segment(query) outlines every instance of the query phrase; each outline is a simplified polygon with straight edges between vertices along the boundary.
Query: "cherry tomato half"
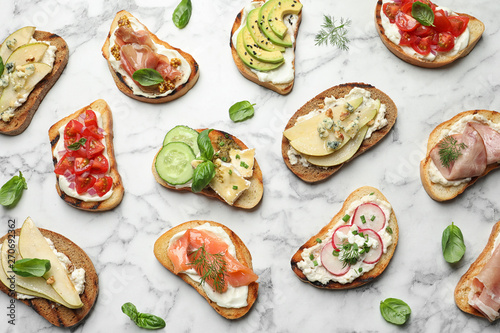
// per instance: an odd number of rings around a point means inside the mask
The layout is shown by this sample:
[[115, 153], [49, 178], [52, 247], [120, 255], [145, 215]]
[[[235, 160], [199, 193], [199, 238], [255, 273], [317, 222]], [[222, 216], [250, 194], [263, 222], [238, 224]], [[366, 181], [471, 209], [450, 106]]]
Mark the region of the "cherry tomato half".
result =
[[102, 153], [104, 151], [105, 147], [100, 141], [95, 139], [96, 138], [89, 137], [86, 142], [85, 148], [87, 153], [87, 157], [89, 158], [93, 158], [98, 155]]
[[86, 127], [84, 131], [83, 130], [83, 135], [86, 137], [93, 137], [100, 140], [100, 139], [104, 138], [104, 135], [99, 131], [98, 127], [94, 125], [89, 125], [91, 126]]
[[400, 30], [405, 31], [411, 31], [415, 30], [420, 23], [412, 17], [409, 15], [402, 12], [400, 12], [396, 15], [395, 19], [395, 23]]
[[415, 41], [418, 37], [413, 34], [409, 32], [407, 32], [401, 31], [401, 38], [399, 44], [399, 45], [404, 46], [411, 46]]
[[107, 159], [104, 155], [101, 154], [94, 158], [93, 161], [92, 168], [91, 172], [97, 174], [102, 174], [107, 172], [109, 168], [109, 163]]
[[455, 37], [450, 33], [445, 32], [443, 33], [439, 33], [439, 37], [436, 50], [440, 52], [447, 52], [454, 48], [455, 42], [454, 43]]
[[72, 138], [80, 134], [83, 128], [83, 124], [76, 120], [73, 120], [69, 121], [65, 128], [64, 133], [64, 138], [65, 140], [71, 138]]
[[437, 32], [447, 32], [451, 30], [451, 24], [448, 18], [443, 10], [438, 10], [436, 11], [435, 12], [434, 25]]
[[58, 161], [58, 162], [55, 167], [55, 168], [54, 172], [59, 175], [64, 175], [66, 172], [66, 170], [69, 170], [73, 175], [74, 171], [74, 158], [69, 155], [71, 154], [67, 153]]
[[395, 18], [398, 12], [399, 12], [400, 6], [399, 4], [388, 2], [383, 5], [383, 11], [384, 13], [388, 18], [391, 24], [395, 22]]
[[91, 110], [86, 110], [85, 115], [85, 121], [84, 119], [85, 125], [86, 127], [91, 126], [98, 126], [97, 119], [95, 112]]
[[76, 175], [80, 175], [87, 171], [90, 171], [91, 168], [93, 164], [92, 165], [91, 160], [85, 157], [76, 157], [74, 163], [74, 172]]
[[81, 175], [77, 175], [75, 179], [75, 188], [78, 194], [82, 194], [86, 193], [89, 188], [93, 187], [94, 183], [96, 182], [96, 178], [90, 175], [86, 177], [82, 177]]
[[113, 183], [113, 179], [112, 178], [108, 176], [103, 176], [105, 177], [100, 177], [95, 183], [93, 186], [99, 196], [101, 197], [107, 193], [111, 188]]
[[447, 18], [450, 22], [451, 26], [451, 32], [453, 36], [457, 37], [461, 35], [466, 29], [469, 21], [469, 17], [457, 16], [451, 16]]
[[422, 38], [417, 38], [417, 40], [411, 45], [414, 50], [418, 53], [423, 55], [427, 55], [430, 53], [431, 47], [431, 41], [430, 37], [426, 37]]

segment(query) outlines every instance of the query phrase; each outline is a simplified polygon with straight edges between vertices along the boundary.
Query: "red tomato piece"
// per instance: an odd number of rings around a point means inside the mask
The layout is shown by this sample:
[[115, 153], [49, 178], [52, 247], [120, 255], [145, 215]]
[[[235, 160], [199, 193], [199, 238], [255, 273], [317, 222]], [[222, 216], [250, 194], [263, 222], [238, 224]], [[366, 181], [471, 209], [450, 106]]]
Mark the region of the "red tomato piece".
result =
[[461, 35], [466, 29], [469, 21], [469, 17], [457, 16], [451, 16], [447, 18], [450, 22], [451, 26], [451, 32], [453, 36], [457, 37]]
[[434, 30], [433, 28], [429, 26], [420, 25], [415, 29], [414, 34], [417, 36], [422, 37], [426, 37], [430, 35], [434, 32]]
[[78, 194], [82, 194], [86, 193], [89, 188], [93, 187], [96, 181], [96, 178], [90, 175], [86, 177], [82, 177], [81, 175], [77, 175], [75, 179], [75, 188]]
[[98, 127], [94, 125], [89, 125], [91, 126], [86, 127], [82, 134], [87, 137], [89, 137], [90, 136], [100, 140], [105, 137], [104, 136], [99, 130]]
[[89, 158], [93, 158], [98, 155], [102, 153], [104, 151], [105, 147], [100, 141], [95, 139], [96, 138], [89, 137], [86, 142], [85, 148], [87, 153], [87, 157]]
[[86, 110], [85, 115], [85, 121], [84, 119], [85, 125], [86, 127], [91, 126], [98, 126], [97, 119], [95, 112], [91, 110]]
[[64, 133], [64, 138], [66, 141], [66, 139], [74, 137], [80, 134], [83, 128], [83, 124], [76, 120], [73, 120], [69, 121], [65, 128]]
[[435, 12], [434, 25], [437, 32], [449, 32], [451, 29], [451, 24], [448, 18], [443, 10], [438, 10], [436, 11]]
[[393, 3], [388, 2], [383, 5], [383, 11], [384, 13], [388, 18], [391, 24], [395, 22], [395, 18], [398, 12], [399, 12], [400, 6], [399, 4]]
[[412, 7], [414, 1], [409, 1], [407, 2], [401, 6], [401, 12], [402, 12], [408, 15], [411, 15]]
[[431, 47], [431, 41], [430, 37], [426, 37], [422, 38], [417, 38], [417, 40], [411, 45], [414, 50], [418, 53], [423, 55], [427, 55], [430, 53]]
[[439, 33], [439, 37], [436, 50], [440, 52], [447, 52], [454, 48], [455, 42], [454, 43], [455, 37], [450, 33]]
[[409, 15], [402, 12], [400, 12], [396, 15], [395, 19], [395, 23], [400, 30], [409, 32], [415, 30], [420, 23], [412, 17]]
[[92, 165], [91, 160], [85, 157], [76, 157], [74, 163], [74, 172], [76, 175], [80, 175], [87, 171], [90, 171], [91, 168], [93, 164]]
[[407, 32], [401, 31], [401, 38], [399, 44], [399, 45], [404, 46], [411, 46], [412, 44], [418, 37], [417, 37], [413, 34], [409, 32]]
[[58, 162], [55, 167], [55, 168], [54, 172], [59, 175], [64, 175], [66, 172], [66, 170], [69, 170], [73, 175], [74, 171], [74, 158], [68, 153], [66, 153]]
[[108, 176], [104, 176], [97, 179], [97, 180], [93, 186], [99, 196], [101, 197], [107, 193], [111, 188], [113, 183], [113, 179], [112, 178]]
[[92, 173], [98, 174], [102, 174], [107, 172], [109, 168], [109, 163], [107, 159], [103, 154], [99, 155], [93, 159], [92, 169]]

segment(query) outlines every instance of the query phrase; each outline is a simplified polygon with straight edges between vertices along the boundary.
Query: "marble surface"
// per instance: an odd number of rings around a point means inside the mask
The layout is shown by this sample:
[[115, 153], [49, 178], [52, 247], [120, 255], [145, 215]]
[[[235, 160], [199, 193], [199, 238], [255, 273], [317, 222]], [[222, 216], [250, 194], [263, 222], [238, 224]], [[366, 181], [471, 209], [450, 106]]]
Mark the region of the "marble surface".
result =
[[[16, 137], [0, 136], [0, 183], [4, 183], [21, 169], [29, 184], [19, 204], [13, 209], [0, 208], [0, 234], [7, 233], [7, 219], [15, 219], [18, 227], [30, 215], [37, 225], [63, 234], [83, 248], [92, 259], [99, 276], [100, 294], [93, 311], [74, 332], [141, 332], [119, 309], [123, 303], [131, 301], [142, 311], [156, 314], [164, 318], [169, 332], [294, 332], [298, 331], [373, 332], [403, 331], [418, 332], [478, 332], [499, 331], [499, 325], [462, 313], [454, 304], [453, 293], [456, 283], [483, 249], [493, 224], [500, 219], [498, 192], [500, 173], [493, 172], [450, 203], [438, 203], [429, 198], [421, 185], [418, 166], [424, 154], [428, 135], [435, 126], [464, 110], [479, 109], [500, 110], [499, 12], [500, 3], [491, 1], [442, 0], [439, 4], [478, 16], [486, 25], [485, 34], [470, 55], [446, 68], [429, 70], [411, 66], [392, 55], [381, 42], [374, 27], [375, 1], [321, 1], [303, 0], [304, 8], [296, 52], [296, 78], [294, 90], [287, 96], [278, 95], [243, 78], [234, 66], [229, 49], [230, 30], [237, 12], [248, 2], [227, 0], [205, 1], [193, 0], [193, 14], [189, 25], [181, 31], [170, 20], [177, 1], [109, 1], [16, 0], [4, 2], [0, 14], [0, 36], [6, 36], [19, 27], [30, 25], [61, 35], [69, 44], [70, 60], [62, 76], [44, 100], [27, 131]], [[398, 106], [399, 117], [391, 133], [379, 144], [323, 183], [312, 185], [302, 182], [287, 169], [281, 157], [281, 133], [290, 116], [313, 96], [332, 86], [348, 82], [363, 82], [371, 84], [388, 94]], [[292, 254], [336, 214], [349, 193], [364, 184], [379, 188], [391, 202], [399, 220], [400, 236], [394, 258], [382, 276], [364, 287], [345, 291], [328, 291], [317, 289], [298, 280], [289, 267]], [[229, 131], [257, 150], [257, 158], [264, 175], [265, 193], [261, 204], [253, 211], [243, 211], [201, 196], [170, 191], [157, 184], [151, 173], [151, 164], [167, 130], [178, 124], [185, 124], [195, 128], [208, 127]], [[192, 219], [214, 220], [227, 225], [241, 237], [252, 253], [254, 269], [259, 276], [259, 297], [252, 310], [242, 320], [230, 321], [222, 318], [190, 287], [159, 264], [153, 254], [153, 242], [169, 228]], [[65, 203], [57, 196], [47, 130], [56, 121], [99, 98], [104, 98], [113, 110], [116, 157], [126, 193], [120, 206], [110, 212], [92, 213], [76, 210]], [[121, 8], [130, 11], [161, 38], [193, 55], [200, 65], [200, 80], [184, 97], [166, 104], [152, 105], [132, 100], [117, 90], [100, 51], [112, 19]], [[52, 332], [58, 330], [21, 303], [16, 304], [16, 326], [7, 325], [8, 296], [0, 296], [0, 332]], [[314, 46], [314, 36], [319, 31], [323, 14], [351, 19], [349, 52], [328, 46]], [[456, 266], [445, 262], [441, 253], [441, 233], [452, 221], [462, 229], [467, 249], [464, 257]], [[379, 302], [389, 296], [405, 300], [412, 308], [411, 318], [405, 326], [399, 327], [386, 323], [379, 313]], [[256, 103], [255, 117], [236, 125], [229, 119], [228, 108], [240, 99]]]

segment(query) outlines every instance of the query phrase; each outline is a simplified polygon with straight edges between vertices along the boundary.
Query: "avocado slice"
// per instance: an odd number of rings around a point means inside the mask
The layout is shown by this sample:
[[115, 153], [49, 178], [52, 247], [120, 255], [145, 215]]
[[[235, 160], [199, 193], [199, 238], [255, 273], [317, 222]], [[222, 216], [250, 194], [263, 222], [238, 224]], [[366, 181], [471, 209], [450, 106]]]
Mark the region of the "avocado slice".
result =
[[277, 5], [269, 12], [269, 20], [270, 26], [272, 30], [279, 38], [283, 39], [288, 29], [283, 20], [284, 16], [290, 14], [299, 14], [302, 8], [302, 4], [296, 0], [279, 0]]
[[252, 37], [259, 47], [267, 51], [278, 51], [283, 52], [285, 51], [285, 47], [272, 43], [267, 36], [263, 35], [260, 29], [259, 21], [259, 17], [260, 7], [254, 9], [248, 13], [246, 25]]
[[31, 39], [35, 31], [35, 27], [28, 26], [19, 29], [11, 34], [5, 39], [1, 45], [0, 50], [0, 56], [5, 63], [12, 52], [21, 46], [27, 44]]
[[282, 65], [284, 61], [280, 63], [268, 63], [262, 62], [251, 56], [246, 50], [244, 46], [243, 37], [243, 29], [241, 29], [237, 36], [236, 50], [238, 54], [241, 59], [247, 66], [256, 70], [264, 72], [272, 70], [277, 68]]
[[269, 15], [270, 11], [277, 5], [280, 0], [270, 0], [264, 4], [260, 9], [259, 14], [259, 20], [260, 28], [264, 35], [268, 37], [271, 42], [278, 45], [286, 47], [292, 47], [293, 45], [290, 35], [288, 34], [285, 35], [284, 38], [281, 38], [274, 33], [271, 28], [269, 24], [269, 19], [270, 21]]
[[254, 40], [251, 35], [246, 25], [242, 29], [242, 33], [243, 43], [246, 50], [249, 54], [258, 60], [268, 63], [281, 63], [284, 61], [284, 57], [280, 51], [267, 51], [259, 47]]

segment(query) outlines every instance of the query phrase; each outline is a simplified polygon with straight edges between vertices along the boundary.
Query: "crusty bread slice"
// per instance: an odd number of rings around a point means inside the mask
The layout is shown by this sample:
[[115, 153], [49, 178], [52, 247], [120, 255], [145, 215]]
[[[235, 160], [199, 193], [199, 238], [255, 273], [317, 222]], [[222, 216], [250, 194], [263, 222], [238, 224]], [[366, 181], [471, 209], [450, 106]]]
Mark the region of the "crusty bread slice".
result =
[[[261, 200], [264, 192], [262, 171], [256, 159], [255, 158], [253, 173], [252, 177], [249, 180], [251, 183], [250, 187], [242, 193], [240, 197], [234, 202], [233, 206], [244, 209], [253, 209]], [[214, 151], [218, 151], [217, 142], [218, 138], [223, 136], [227, 139], [231, 140], [242, 150], [249, 148], [240, 140], [231, 134], [216, 130], [212, 130], [209, 135]], [[155, 167], [156, 159], [160, 150], [160, 149], [153, 160], [152, 171], [155, 178], [158, 183], [167, 188], [180, 191], [191, 191], [191, 187], [176, 188], [175, 186], [171, 186], [158, 175]], [[226, 202], [217, 193], [208, 186], [198, 193], [206, 196], [216, 198], [221, 201]], [[202, 132], [205, 129], [197, 129], [198, 132]]]
[[471, 115], [478, 114], [495, 123], [500, 123], [500, 113], [495, 111], [483, 110], [472, 110], [468, 111], [465, 111], [458, 114], [449, 120], [442, 123], [435, 128], [431, 133], [428, 138], [426, 157], [420, 162], [420, 173], [421, 181], [425, 190], [431, 198], [437, 201], [446, 201], [454, 198], [466, 190], [465, 189], [474, 184], [479, 178], [484, 176], [491, 171], [500, 167], [500, 164], [496, 163], [488, 165], [486, 169], [482, 175], [477, 177], [472, 177], [470, 181], [456, 186], [444, 186], [440, 184], [434, 183], [430, 180], [429, 171], [430, 165], [432, 162], [430, 155], [431, 150], [437, 145], [441, 138], [441, 135], [444, 130], [448, 130], [457, 122], [462, 118]]
[[161, 40], [144, 25], [145, 29], [149, 34], [153, 41], [157, 44], [163, 45], [165, 48], [175, 50], [181, 54], [189, 64], [191, 68], [191, 72], [187, 82], [177, 87], [169, 94], [165, 96], [161, 96], [152, 98], [141, 96], [134, 94], [132, 89], [127, 85], [122, 76], [122, 75], [114, 70], [109, 60], [112, 55], [110, 55], [110, 39], [111, 35], [118, 25], [118, 22], [122, 16], [133, 17], [135, 16], [124, 10], [120, 10], [116, 15], [112, 22], [110, 29], [102, 49], [102, 53], [108, 64], [108, 66], [116, 85], [121, 92], [132, 98], [143, 102], [156, 104], [168, 102], [184, 95], [195, 85], [199, 77], [199, 68], [198, 64], [190, 54], [172, 46], [166, 42]]
[[313, 282], [309, 281], [302, 271], [297, 265], [302, 259], [302, 253], [304, 249], [311, 247], [317, 244], [316, 238], [323, 239], [328, 232], [346, 213], [346, 211], [353, 202], [373, 193], [381, 200], [388, 202], [385, 196], [375, 187], [365, 186], [357, 189], [348, 196], [341, 209], [332, 219], [329, 223], [313, 236], [303, 245], [299, 249], [293, 256], [291, 260], [291, 268], [300, 280], [322, 289], [349, 289], [358, 287], [367, 284], [382, 274], [388, 265], [395, 251], [398, 242], [399, 232], [396, 216], [393, 209], [388, 220], [388, 225], [392, 230], [393, 243], [387, 248], [387, 252], [383, 254], [380, 260], [373, 269], [357, 278], [352, 283], [342, 284], [337, 282], [331, 281], [325, 285], [317, 281]]
[[[294, 80], [288, 83], [280, 84], [274, 84], [271, 82], [264, 82], [259, 80], [256, 74], [252, 72], [250, 68], [245, 65], [238, 55], [235, 46], [232, 41], [232, 37], [242, 24], [246, 24], [246, 22], [242, 22], [243, 8], [238, 14], [235, 19], [233, 26], [231, 30], [230, 41], [230, 46], [233, 59], [238, 69], [243, 76], [249, 80], [260, 85], [264, 87], [272, 90], [280, 94], [285, 95], [289, 93], [292, 89], [294, 84]], [[298, 15], [298, 19], [296, 29], [293, 33], [296, 40], [297, 36], [302, 17], [302, 10]], [[295, 71], [295, 59], [292, 64]], [[296, 43], [295, 41], [293, 47], [295, 50]], [[259, 2], [259, 0], [251, 0], [254, 2]]]
[[469, 293], [471, 289], [471, 283], [474, 277], [478, 275], [490, 258], [493, 252], [495, 240], [498, 236], [500, 232], [500, 220], [493, 227], [486, 246], [478, 257], [471, 265], [465, 274], [460, 279], [455, 289], [454, 294], [456, 305], [464, 312], [477, 316], [486, 318], [485, 316], [474, 308], [468, 303], [469, 297]]
[[[76, 309], [69, 309], [55, 302], [43, 298], [25, 299], [17, 299], [21, 302], [32, 308], [39, 314], [55, 326], [70, 327], [77, 325], [89, 314], [93, 307], [98, 295], [98, 276], [91, 260], [81, 248], [70, 240], [59, 234], [49, 230], [38, 228], [43, 236], [52, 240], [57, 251], [65, 254], [76, 268], [83, 268], [85, 271], [85, 290], [80, 296], [81, 300], [84, 304], [82, 308]], [[11, 290], [2, 283], [0, 283], [0, 290], [10, 296], [12, 296]], [[0, 238], [2, 244], [7, 237], [12, 237], [12, 232]], [[21, 229], [15, 229], [15, 236], [19, 236]], [[17, 298], [17, 295], [12, 298]]]
[[41, 31], [35, 31], [33, 36], [36, 40], [49, 42], [57, 48], [55, 55], [55, 59], [52, 70], [45, 78], [40, 81], [30, 93], [28, 98], [21, 106], [17, 108], [12, 119], [8, 122], [0, 121], [0, 133], [8, 135], [17, 135], [22, 133], [29, 125], [40, 104], [46, 95], [59, 78], [66, 66], [68, 61], [69, 55], [68, 47], [64, 39], [57, 35], [49, 32]]
[[[81, 210], [92, 211], [105, 211], [110, 210], [117, 206], [122, 200], [124, 193], [124, 188], [121, 179], [120, 174], [118, 173], [116, 160], [114, 156], [113, 135], [113, 120], [111, 110], [105, 100], [99, 99], [89, 105], [84, 107], [72, 114], [62, 119], [49, 128], [49, 137], [52, 153], [52, 157], [58, 140], [62, 139], [59, 134], [59, 129], [73, 119], [77, 119], [81, 114], [90, 109], [98, 112], [101, 114], [105, 136], [104, 138], [108, 156], [109, 168], [109, 176], [113, 178], [112, 196], [103, 201], [86, 202], [72, 197], [63, 192], [59, 186], [59, 175], [56, 175], [56, 188], [59, 195], [62, 199], [70, 205]], [[57, 163], [57, 159], [53, 157], [54, 167]]]
[[380, 99], [381, 103], [386, 105], [386, 117], [388, 124], [384, 127], [372, 133], [370, 139], [365, 139], [355, 155], [347, 161], [337, 166], [323, 167], [312, 165], [305, 166], [300, 163], [292, 165], [287, 154], [290, 148], [289, 140], [283, 135], [282, 140], [282, 156], [288, 168], [299, 178], [307, 182], [312, 183], [321, 181], [329, 177], [339, 170], [344, 165], [353, 159], [365, 152], [387, 135], [395, 123], [397, 116], [397, 107], [390, 97], [376, 88], [368, 84], [362, 83], [346, 83], [327, 89], [310, 100], [303, 106], [291, 117], [286, 126], [285, 130], [295, 125], [298, 117], [305, 115], [323, 105], [325, 97], [331, 97], [340, 98], [348, 94], [353, 88], [358, 87], [370, 91], [372, 99]]
[[385, 30], [381, 22], [381, 16], [382, 0], [378, 0], [375, 11], [375, 21], [377, 30], [382, 41], [387, 48], [395, 55], [404, 61], [413, 65], [426, 68], [435, 68], [444, 66], [449, 64], [460, 58], [464, 57], [470, 53], [481, 37], [485, 28], [483, 23], [476, 18], [470, 15], [461, 13], [457, 13], [457, 15], [469, 17], [469, 22], [468, 26], [470, 33], [468, 46], [453, 56], [451, 56], [444, 54], [438, 54], [436, 58], [432, 61], [421, 59], [415, 56], [410, 55], [404, 52], [400, 46], [393, 43], [385, 34]]
[[[208, 223], [213, 226], [221, 227], [229, 236], [235, 247], [237, 260], [242, 264], [252, 269], [252, 258], [248, 249], [240, 238], [231, 230], [225, 226], [217, 222], [200, 220], [193, 220], [181, 224], [167, 231], [157, 239], [154, 245], [154, 253], [159, 262], [166, 268], [173, 273], [174, 267], [172, 262], [167, 255], [170, 239], [177, 233]], [[245, 315], [250, 309], [256, 300], [258, 293], [258, 282], [252, 282], [248, 287], [248, 294], [247, 301], [248, 305], [242, 308], [225, 308], [218, 305], [208, 297], [199, 283], [193, 280], [186, 274], [180, 273], [178, 276], [187, 283], [197, 290], [219, 314], [228, 319], [236, 319]]]

